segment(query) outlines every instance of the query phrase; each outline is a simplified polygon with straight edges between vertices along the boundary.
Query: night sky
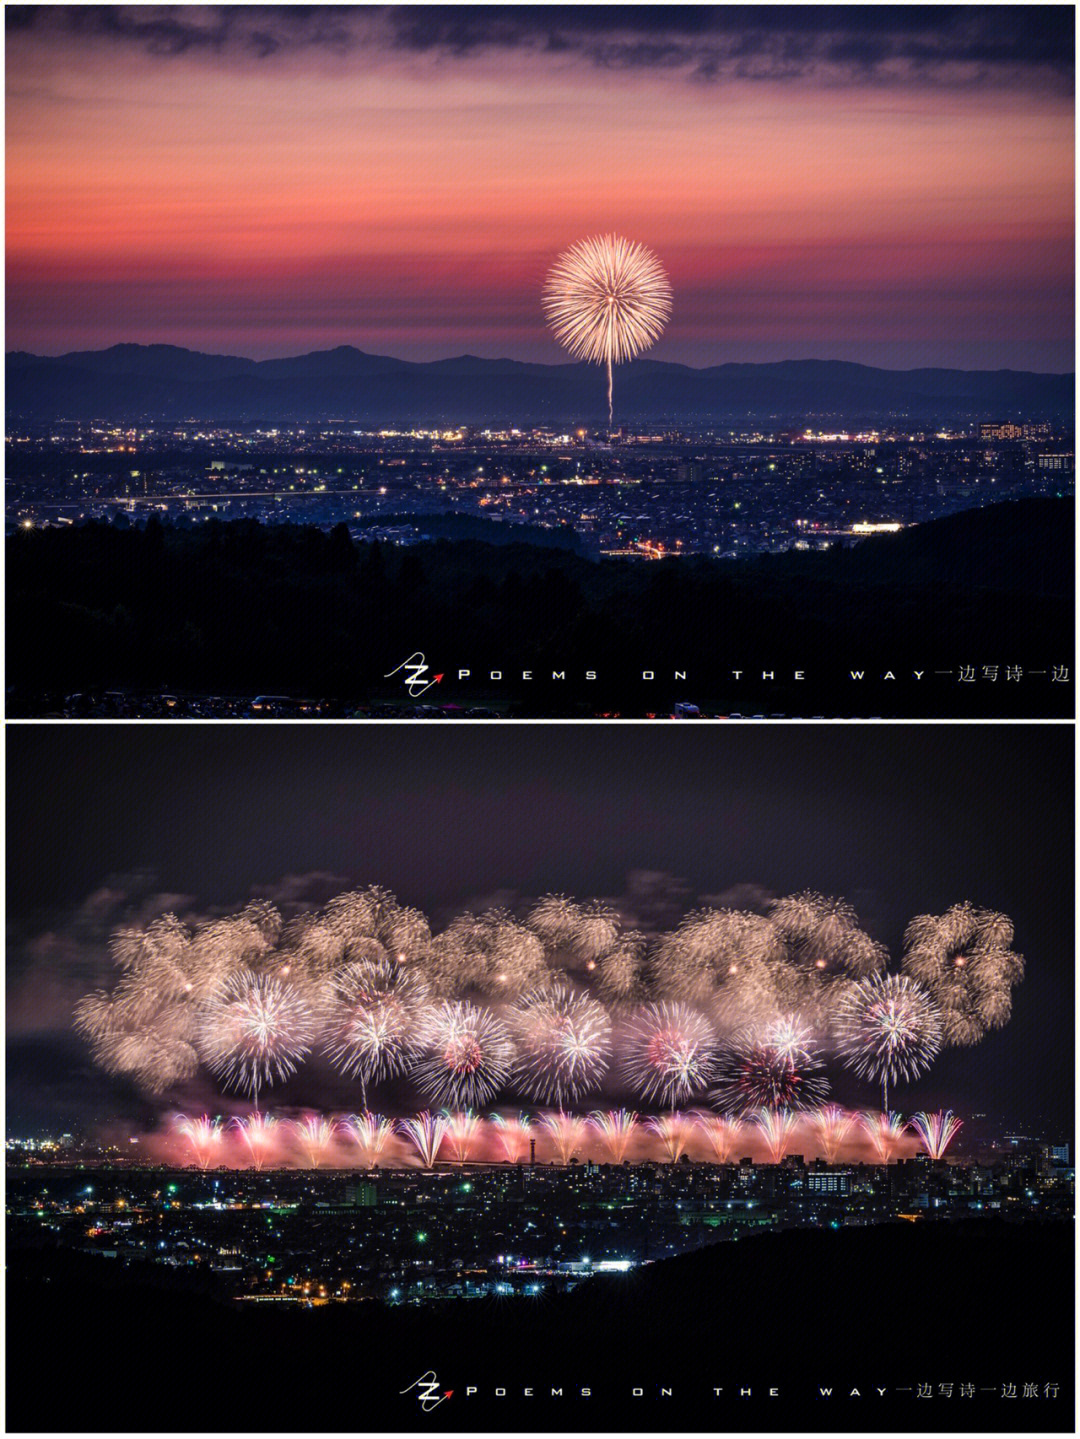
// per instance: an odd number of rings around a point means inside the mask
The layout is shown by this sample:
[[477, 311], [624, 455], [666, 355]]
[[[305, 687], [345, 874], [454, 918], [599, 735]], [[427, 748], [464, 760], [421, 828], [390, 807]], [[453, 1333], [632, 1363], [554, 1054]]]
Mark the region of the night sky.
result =
[[695, 364], [816, 357], [904, 367], [930, 364], [1068, 371], [1073, 364], [1073, 11], [1071, 7], [739, 7], [695, 8], [7, 7], [7, 346], [52, 354], [136, 340], [263, 358], [347, 344], [416, 361], [464, 353], [548, 361], [564, 359], [543, 325], [539, 286], [556, 253], [587, 234], [617, 230], [654, 248], [670, 272], [675, 314], [654, 358]]
[[[1028, 976], [1014, 992], [1013, 1020], [974, 1049], [945, 1051], [926, 1080], [905, 1089], [903, 1106], [982, 1111], [1067, 1134], [1072, 1106], [1072, 729], [1066, 726], [659, 726], [403, 725], [8, 727], [8, 1128], [149, 1117], [162, 1107], [96, 1072], [69, 1022], [74, 999], [107, 976], [106, 934], [121, 921], [146, 921], [167, 909], [191, 918], [235, 910], [254, 894], [271, 896], [290, 910], [372, 882], [427, 912], [438, 929], [460, 908], [516, 903], [548, 891], [613, 898], [644, 923], [666, 928], [700, 902], [747, 906], [804, 888], [845, 896], [898, 962], [904, 925], [917, 913], [939, 913], [962, 899], [1012, 916]], [[314, 1090], [317, 1070], [280, 1099], [337, 1107], [347, 1096]], [[868, 1091], [840, 1080], [834, 1089], [841, 1102], [867, 1104]]]

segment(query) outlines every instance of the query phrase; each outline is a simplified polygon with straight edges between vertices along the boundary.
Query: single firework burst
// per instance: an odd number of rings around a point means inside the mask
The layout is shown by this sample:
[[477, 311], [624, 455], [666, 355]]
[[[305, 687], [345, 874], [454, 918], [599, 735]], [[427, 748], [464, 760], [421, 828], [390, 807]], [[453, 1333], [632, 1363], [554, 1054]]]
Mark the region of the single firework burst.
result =
[[414, 1071], [420, 1087], [430, 1102], [456, 1107], [473, 1107], [486, 1103], [507, 1083], [513, 1070], [514, 1048], [505, 1025], [491, 1010], [465, 1002], [447, 1001], [433, 1010], [427, 1029], [428, 1040], [424, 1055]]
[[787, 1109], [764, 1108], [757, 1111], [753, 1117], [753, 1122], [763, 1136], [768, 1147], [771, 1160], [775, 1164], [780, 1163], [786, 1155], [790, 1142], [798, 1123], [798, 1115]]
[[273, 1143], [277, 1122], [273, 1117], [256, 1111], [246, 1116], [234, 1117], [231, 1123], [240, 1133], [252, 1158], [253, 1165], [256, 1170], [261, 1170]]
[[732, 1115], [716, 1114], [700, 1109], [693, 1112], [694, 1123], [706, 1136], [718, 1163], [725, 1164], [729, 1161], [736, 1141], [742, 1133], [743, 1125], [740, 1119]]
[[458, 1165], [467, 1162], [479, 1137], [481, 1119], [471, 1109], [456, 1112], [444, 1111], [444, 1117], [446, 1121], [446, 1133]]
[[650, 1004], [641, 1009], [627, 1027], [624, 1047], [624, 1073], [631, 1085], [644, 1101], [674, 1106], [706, 1087], [712, 1078], [715, 1053], [715, 1036], [707, 1017], [687, 1004], [663, 1002]]
[[427, 988], [414, 969], [387, 959], [350, 963], [329, 981], [324, 992], [325, 1025], [322, 1049], [345, 1075], [359, 1079], [365, 1094], [371, 1085], [407, 1072], [417, 1060], [424, 1046]]
[[901, 965], [907, 974], [926, 987], [941, 1010], [943, 1041], [949, 1045], [962, 1046], [977, 1043], [988, 1030], [1006, 1024], [1011, 1014], [1011, 989], [1024, 977], [1024, 958], [1012, 950], [1013, 925], [1004, 914], [978, 909], [965, 901], [939, 916], [921, 915], [911, 921], [905, 935], [906, 951]]
[[828, 1084], [815, 1046], [807, 1033], [790, 1020], [763, 1026], [748, 1027], [738, 1033], [723, 1047], [717, 1066], [717, 1086], [712, 1098], [723, 1109], [740, 1117], [761, 1110], [805, 1110], [820, 1106], [828, 1092]]
[[855, 1121], [856, 1116], [835, 1105], [830, 1105], [812, 1112], [811, 1121], [820, 1141], [827, 1163], [835, 1163], [840, 1147]]
[[607, 366], [609, 426], [612, 422], [612, 368], [655, 344], [672, 312], [672, 290], [664, 268], [654, 253], [642, 244], [609, 234], [580, 241], [559, 256], [546, 278], [542, 299], [547, 318], [557, 340], [576, 358]]
[[351, 1137], [359, 1150], [366, 1167], [372, 1168], [382, 1154], [394, 1131], [394, 1126], [391, 1120], [373, 1112], [365, 1112], [348, 1116], [341, 1126], [343, 1131]]
[[312, 1168], [319, 1168], [327, 1152], [336, 1130], [336, 1121], [317, 1115], [308, 1115], [299, 1121], [291, 1121], [290, 1126], [302, 1145]]
[[611, 1021], [602, 1004], [559, 981], [524, 994], [510, 1014], [510, 1025], [517, 1048], [516, 1085], [534, 1099], [563, 1106], [598, 1088], [608, 1068], [611, 1050]]
[[568, 1165], [573, 1154], [580, 1146], [586, 1131], [586, 1120], [581, 1117], [560, 1111], [559, 1113], [545, 1113], [540, 1116], [540, 1124], [550, 1135], [563, 1165]]
[[901, 1080], [909, 1083], [930, 1068], [942, 1043], [941, 1014], [927, 991], [919, 984], [904, 976], [872, 976], [844, 987], [832, 1020], [838, 1050], [849, 1068], [864, 1079], [870, 1079], [883, 1085], [883, 1110], [888, 1111], [888, 1086]]
[[198, 1118], [185, 1115], [174, 1116], [174, 1126], [179, 1134], [190, 1144], [199, 1167], [205, 1171], [208, 1167], [213, 1153], [222, 1140], [222, 1122], [219, 1116], [212, 1118], [205, 1114]]
[[290, 1077], [310, 1052], [318, 1031], [318, 1015], [307, 990], [272, 976], [241, 970], [222, 985], [204, 1008], [198, 1029], [197, 1044], [201, 1057], [226, 1088], [252, 1094], [257, 1106], [259, 1089]]
[[645, 1122], [647, 1128], [660, 1139], [669, 1162], [676, 1163], [682, 1157], [693, 1131], [692, 1121], [681, 1113], [673, 1112], [669, 1114], [648, 1117]]

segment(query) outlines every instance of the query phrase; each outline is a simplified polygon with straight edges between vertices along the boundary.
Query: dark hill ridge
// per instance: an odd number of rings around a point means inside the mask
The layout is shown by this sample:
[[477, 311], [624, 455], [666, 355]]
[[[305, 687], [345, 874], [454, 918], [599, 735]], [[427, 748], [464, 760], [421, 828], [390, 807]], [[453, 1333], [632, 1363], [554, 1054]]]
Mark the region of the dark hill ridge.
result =
[[[104, 350], [43, 357], [15, 351], [6, 356], [8, 414], [25, 418], [144, 418], [234, 421], [334, 418], [365, 423], [601, 423], [606, 418], [602, 375], [597, 367], [576, 363], [547, 365], [467, 355], [421, 363], [368, 354], [350, 345], [290, 358], [256, 361], [243, 357], [207, 355], [173, 346], [123, 344]], [[1031, 419], [1071, 416], [1074, 397], [1073, 376], [1014, 371], [890, 370], [837, 361], [787, 361], [770, 364], [728, 364], [701, 369], [645, 358], [619, 368], [616, 386], [617, 416], [629, 420], [723, 421], [758, 417], [797, 422], [812, 414], [842, 415], [849, 425], [904, 415], [913, 423], [944, 423], [961, 418], [1022, 416]]]
[[[145, 1429], [354, 1430], [360, 1403], [366, 1428], [417, 1428], [417, 1418], [399, 1393], [430, 1367], [458, 1399], [438, 1409], [439, 1428], [785, 1430], [1030, 1430], [1037, 1421], [998, 1397], [1004, 1382], [1060, 1385], [1058, 1400], [1041, 1399], [1036, 1428], [1061, 1433], [1072, 1429], [1071, 1224], [1018, 1224], [981, 1220], [769, 1233], [709, 1247], [621, 1275], [596, 1277], [557, 1299], [453, 1301], [420, 1310], [369, 1303], [305, 1311], [271, 1305], [232, 1306], [214, 1301], [207, 1276], [35, 1247], [8, 1236], [8, 1299], [21, 1352], [63, 1354], [64, 1384], [10, 1386], [9, 1417], [13, 1430]], [[968, 1382], [996, 1390], [975, 1396], [961, 1415], [917, 1403], [911, 1390], [920, 1382], [957, 1386]], [[909, 1388], [886, 1403], [823, 1406], [818, 1386], [873, 1395], [875, 1385]], [[662, 1423], [655, 1405], [635, 1404], [628, 1392], [636, 1383], [652, 1394], [669, 1384], [678, 1400]], [[572, 1394], [589, 1385], [598, 1415], [583, 1422], [580, 1406], [551, 1404], [551, 1383]], [[733, 1408], [741, 1385], [779, 1388], [778, 1401]], [[531, 1409], [519, 1401], [524, 1385], [536, 1386]], [[518, 1402], [500, 1404], [493, 1387], [502, 1385]], [[466, 1384], [480, 1391], [475, 1403], [462, 1403]], [[87, 1335], [106, 1335], [107, 1356]], [[718, 1408], [713, 1385], [732, 1397]]]

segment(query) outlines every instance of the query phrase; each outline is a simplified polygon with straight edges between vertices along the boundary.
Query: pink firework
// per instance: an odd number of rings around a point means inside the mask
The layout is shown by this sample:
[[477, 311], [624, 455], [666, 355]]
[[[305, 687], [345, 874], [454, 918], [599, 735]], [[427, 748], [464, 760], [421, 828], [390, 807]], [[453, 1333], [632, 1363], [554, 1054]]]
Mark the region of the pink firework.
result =
[[551, 1136], [563, 1165], [567, 1165], [574, 1152], [580, 1145], [585, 1134], [586, 1122], [583, 1118], [562, 1112], [542, 1114], [539, 1121]]
[[334, 1121], [315, 1115], [308, 1115], [300, 1122], [293, 1121], [291, 1126], [303, 1146], [313, 1168], [319, 1168], [325, 1156], [335, 1131]]
[[253, 1165], [256, 1170], [261, 1170], [272, 1145], [277, 1122], [272, 1116], [255, 1111], [247, 1116], [233, 1118], [232, 1123], [240, 1132], [251, 1155]]
[[847, 1112], [837, 1105], [829, 1105], [813, 1112], [810, 1117], [822, 1146], [826, 1160], [831, 1164], [835, 1162], [839, 1149], [855, 1120], [855, 1115]]
[[738, 1117], [714, 1114], [704, 1110], [696, 1110], [694, 1114], [694, 1122], [707, 1138], [713, 1150], [717, 1163], [727, 1164], [733, 1151], [734, 1145], [742, 1131], [742, 1124]]
[[645, 1120], [646, 1127], [660, 1138], [669, 1162], [676, 1163], [682, 1156], [692, 1132], [692, 1124], [685, 1115], [674, 1112], [668, 1115], [652, 1116]]
[[925, 1152], [934, 1160], [942, 1159], [946, 1151], [962, 1126], [962, 1121], [954, 1116], [952, 1111], [939, 1111], [932, 1114], [921, 1112], [913, 1115], [907, 1125], [918, 1135]]
[[467, 1161], [477, 1140], [481, 1118], [470, 1110], [465, 1110], [452, 1113], [446, 1112], [445, 1117], [447, 1124], [447, 1135], [456, 1160], [460, 1164]]
[[360, 1151], [365, 1167], [370, 1168], [374, 1166], [392, 1135], [394, 1127], [390, 1120], [378, 1114], [368, 1111], [349, 1116], [342, 1126], [344, 1132], [350, 1136]]
[[711, 1079], [715, 1049], [715, 1038], [710, 1024], [703, 1014], [685, 1003], [648, 1004], [638, 1012], [627, 1031], [624, 1063], [627, 1077], [642, 1098], [672, 1105], [683, 1101], [706, 1086]]
[[447, 1120], [443, 1114], [435, 1115], [428, 1111], [423, 1111], [415, 1116], [398, 1122], [399, 1131], [410, 1141], [417, 1153], [424, 1168], [430, 1169], [434, 1167], [441, 1145], [447, 1133]]
[[527, 1114], [521, 1113], [517, 1116], [508, 1118], [494, 1112], [490, 1117], [490, 1122], [494, 1127], [499, 1145], [507, 1161], [512, 1164], [520, 1163], [529, 1151], [532, 1124]]
[[868, 1134], [874, 1146], [876, 1154], [882, 1163], [888, 1164], [902, 1138], [906, 1125], [899, 1113], [893, 1112], [863, 1112], [859, 1117], [862, 1126]]
[[757, 1111], [753, 1121], [765, 1140], [773, 1163], [780, 1163], [786, 1154], [793, 1134], [797, 1126], [798, 1118], [796, 1114], [786, 1109], [763, 1108]]
[[200, 1169], [205, 1171], [208, 1167], [212, 1153], [222, 1140], [221, 1119], [216, 1117], [212, 1119], [205, 1114], [196, 1119], [185, 1115], [178, 1115], [174, 1122], [178, 1132], [191, 1146]]
[[623, 1109], [615, 1111], [594, 1111], [588, 1120], [600, 1136], [607, 1156], [613, 1163], [620, 1164], [624, 1162], [629, 1144], [638, 1123], [638, 1116], [634, 1112]]
[[506, 1028], [493, 1011], [464, 1002], [445, 1002], [432, 1012], [428, 1029], [428, 1050], [415, 1072], [420, 1085], [429, 1101], [469, 1107], [486, 1103], [510, 1078], [514, 1060], [514, 1048]]

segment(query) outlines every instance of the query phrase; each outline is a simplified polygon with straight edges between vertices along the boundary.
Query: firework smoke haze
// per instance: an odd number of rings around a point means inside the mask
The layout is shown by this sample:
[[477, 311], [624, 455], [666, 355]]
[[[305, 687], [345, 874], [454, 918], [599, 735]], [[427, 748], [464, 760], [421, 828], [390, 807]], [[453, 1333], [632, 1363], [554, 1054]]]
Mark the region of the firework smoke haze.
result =
[[1012, 988], [1023, 979], [1025, 959], [1011, 949], [1013, 925], [1003, 914], [979, 909], [966, 902], [952, 907], [942, 916], [922, 915], [912, 920], [907, 929], [902, 967], [906, 974], [926, 987], [941, 1010], [944, 1043], [959, 1046], [976, 1044], [988, 1030], [1006, 1024], [1011, 1014]]
[[543, 291], [543, 305], [555, 338], [576, 358], [607, 366], [609, 426], [613, 415], [612, 368], [650, 347], [659, 338], [672, 312], [672, 290], [665, 271], [656, 255], [645, 246], [610, 234], [578, 242], [558, 257], [547, 277]]

